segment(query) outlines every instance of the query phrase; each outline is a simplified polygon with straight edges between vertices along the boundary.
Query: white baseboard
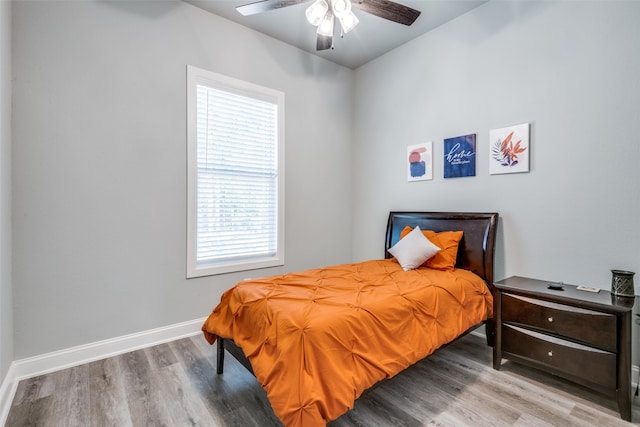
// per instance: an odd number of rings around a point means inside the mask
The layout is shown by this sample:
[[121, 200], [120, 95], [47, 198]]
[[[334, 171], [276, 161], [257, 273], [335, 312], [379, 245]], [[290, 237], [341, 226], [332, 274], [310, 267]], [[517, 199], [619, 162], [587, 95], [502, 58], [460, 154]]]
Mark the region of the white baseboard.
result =
[[4, 426], [10, 409], [17, 386], [18, 381], [15, 380], [14, 366], [12, 362], [9, 368], [4, 380], [0, 386], [0, 426]]
[[201, 318], [190, 321], [101, 341], [19, 360], [12, 362], [5, 378], [0, 387], [0, 426], [5, 424], [18, 384], [20, 380], [56, 371], [117, 355], [167, 342], [201, 333], [201, 328], [206, 318]]

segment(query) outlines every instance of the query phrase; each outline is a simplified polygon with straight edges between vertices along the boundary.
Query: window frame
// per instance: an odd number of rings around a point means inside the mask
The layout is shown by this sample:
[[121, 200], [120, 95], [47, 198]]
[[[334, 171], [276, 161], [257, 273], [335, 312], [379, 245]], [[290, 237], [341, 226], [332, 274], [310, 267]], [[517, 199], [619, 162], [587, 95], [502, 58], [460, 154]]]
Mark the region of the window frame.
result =
[[[284, 265], [284, 122], [284, 96], [283, 92], [233, 78], [196, 67], [187, 65], [187, 278], [192, 278], [266, 268]], [[202, 85], [223, 91], [272, 103], [277, 107], [277, 142], [276, 146], [277, 176], [277, 225], [276, 238], [277, 249], [275, 255], [249, 260], [229, 261], [212, 265], [199, 265], [197, 259], [197, 131], [196, 127], [197, 109], [197, 85]]]

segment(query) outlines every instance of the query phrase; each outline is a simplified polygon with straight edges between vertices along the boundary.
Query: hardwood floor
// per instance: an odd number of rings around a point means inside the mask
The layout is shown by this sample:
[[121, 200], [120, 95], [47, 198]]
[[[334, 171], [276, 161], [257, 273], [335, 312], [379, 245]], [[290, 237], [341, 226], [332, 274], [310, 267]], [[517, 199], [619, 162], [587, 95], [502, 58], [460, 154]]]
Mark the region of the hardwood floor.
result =
[[[248, 427], [281, 426], [271, 409], [265, 393], [253, 377], [231, 356], [226, 357], [225, 374], [215, 374], [215, 347], [209, 346], [201, 335], [191, 337], [21, 381], [18, 388], [5, 426], [229, 426]], [[640, 404], [634, 399], [633, 424], [620, 420], [614, 399], [538, 371], [505, 361], [500, 372], [491, 368], [491, 350], [480, 337], [468, 335], [365, 393], [356, 403], [353, 409], [329, 424], [330, 427], [359, 426], [617, 426], [640, 425]]]

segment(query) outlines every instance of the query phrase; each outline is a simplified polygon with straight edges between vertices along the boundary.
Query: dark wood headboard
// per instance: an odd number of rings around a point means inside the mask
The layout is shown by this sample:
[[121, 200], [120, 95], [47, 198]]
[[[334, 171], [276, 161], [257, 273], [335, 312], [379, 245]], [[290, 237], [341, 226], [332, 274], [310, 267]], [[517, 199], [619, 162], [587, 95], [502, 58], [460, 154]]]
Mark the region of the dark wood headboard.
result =
[[413, 228], [419, 226], [422, 230], [445, 231], [457, 231], [462, 230], [464, 233], [459, 245], [456, 267], [470, 270], [484, 279], [491, 288], [493, 284], [493, 276], [495, 247], [498, 213], [466, 213], [444, 212], [390, 212], [387, 226], [385, 244], [385, 258], [391, 258], [388, 249], [399, 241], [401, 232], [407, 224]]

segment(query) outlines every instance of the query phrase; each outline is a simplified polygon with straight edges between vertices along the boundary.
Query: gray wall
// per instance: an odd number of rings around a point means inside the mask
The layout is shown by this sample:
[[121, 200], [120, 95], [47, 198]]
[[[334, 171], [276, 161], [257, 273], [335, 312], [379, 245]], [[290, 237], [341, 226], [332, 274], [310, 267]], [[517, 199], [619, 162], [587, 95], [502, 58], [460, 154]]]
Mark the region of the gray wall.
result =
[[[243, 278], [344, 262], [350, 260], [350, 225], [351, 206], [350, 143], [353, 71], [316, 57], [181, 2], [123, 2], [32, 1], [15, 3], [13, 19], [14, 115], [14, 311], [16, 359], [208, 316], [224, 290]], [[286, 95], [286, 266], [279, 268], [186, 280], [186, 136], [185, 83], [188, 64], [283, 91]]]
[[[640, 2], [513, 2], [497, 1], [488, 3], [356, 70], [354, 149], [354, 261], [382, 256], [383, 231], [388, 210], [498, 211], [501, 216], [497, 254], [497, 279], [515, 274], [609, 289], [612, 267], [640, 272], [640, 183], [638, 123], [640, 116]], [[531, 122], [531, 171], [523, 174], [489, 175], [489, 129]], [[476, 177], [443, 179], [443, 138], [477, 133]], [[406, 146], [434, 140], [435, 175], [433, 181], [406, 182]]]
[[11, 263], [12, 257], [11, 234], [11, 2], [0, 1], [0, 384], [2, 383], [13, 359], [13, 316]]

